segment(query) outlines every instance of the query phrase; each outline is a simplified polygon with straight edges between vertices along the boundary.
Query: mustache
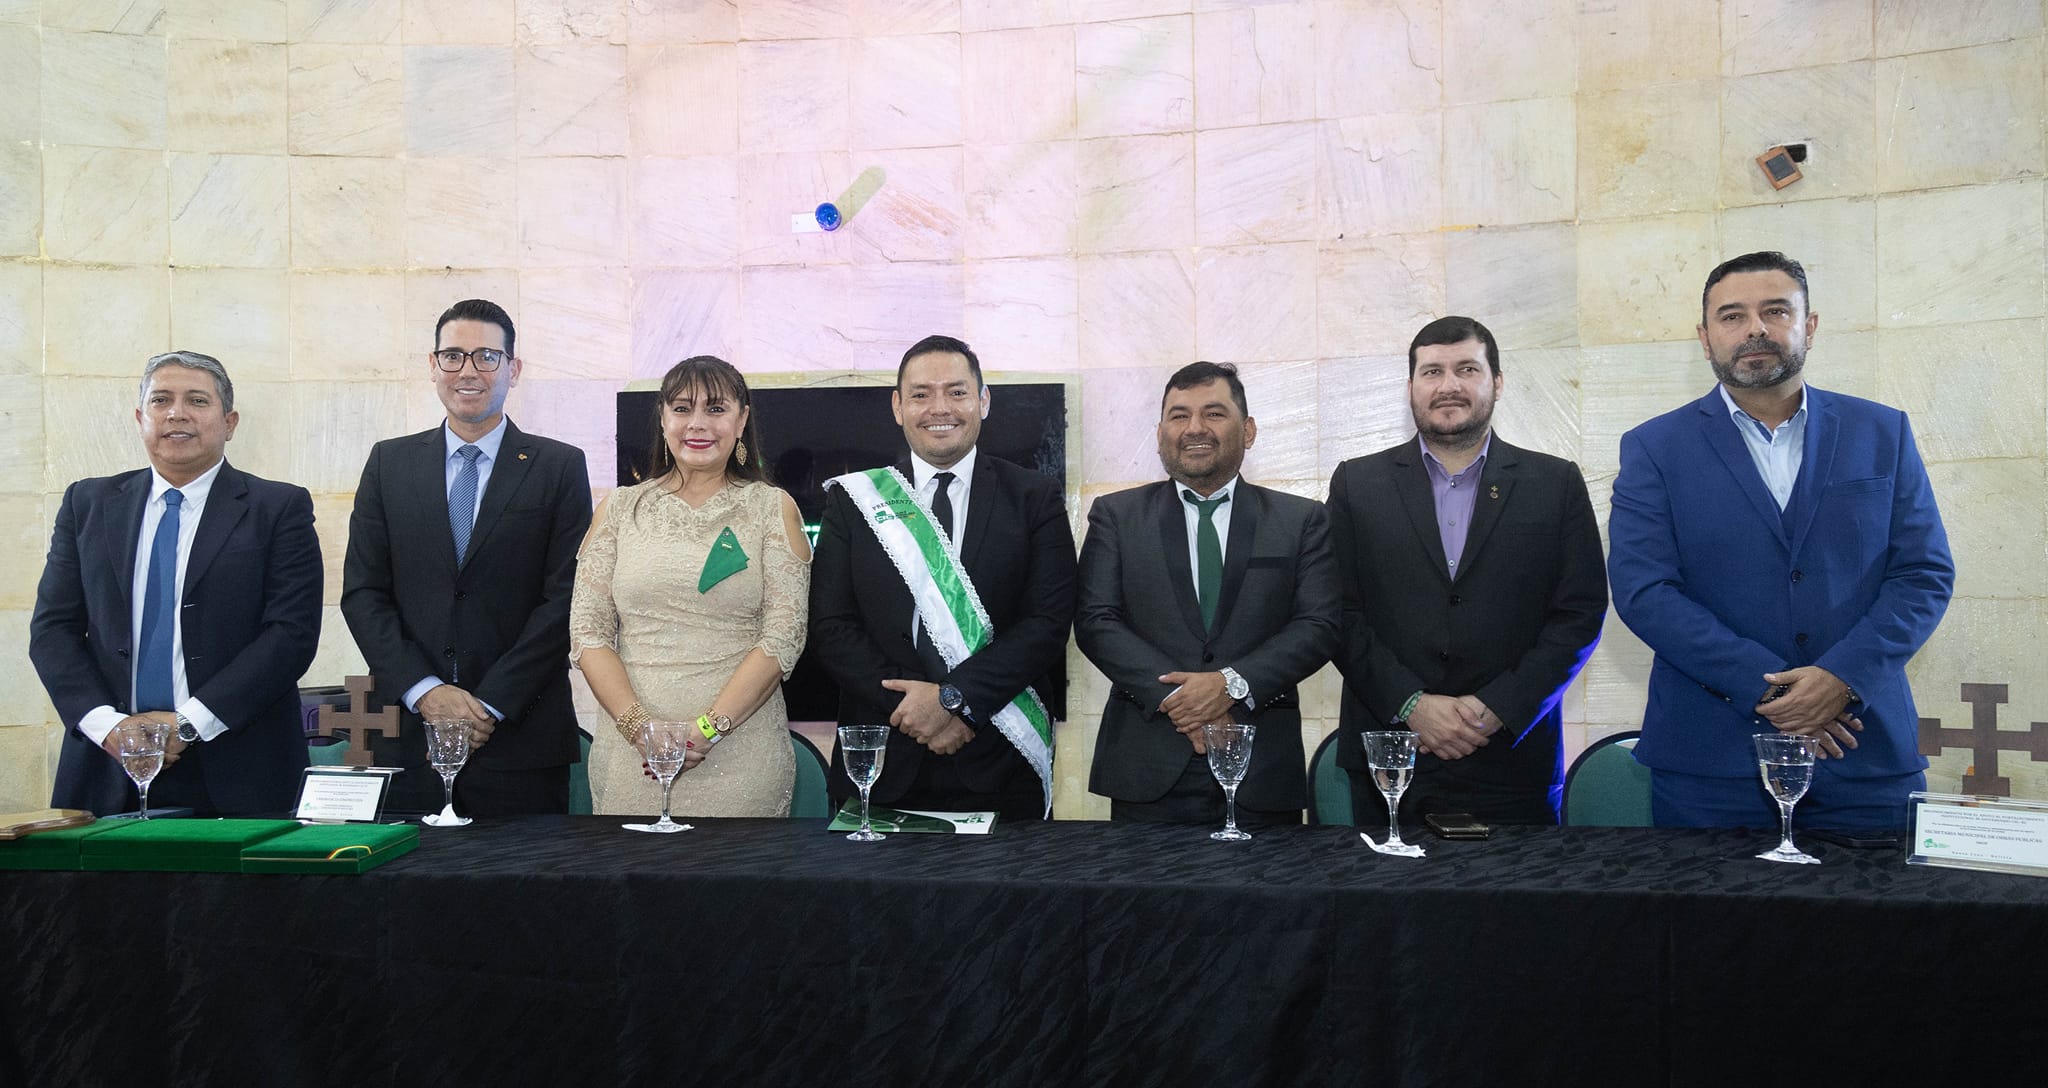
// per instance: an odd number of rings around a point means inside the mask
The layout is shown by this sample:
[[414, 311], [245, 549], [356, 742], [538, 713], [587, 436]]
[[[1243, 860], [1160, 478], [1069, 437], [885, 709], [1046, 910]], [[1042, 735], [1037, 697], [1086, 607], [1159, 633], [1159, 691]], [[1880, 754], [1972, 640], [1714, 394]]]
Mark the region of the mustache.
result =
[[1747, 339], [1735, 349], [1734, 355], [1738, 358], [1747, 354], [1762, 352], [1781, 359], [1784, 357], [1784, 349], [1776, 343], [1765, 337], [1758, 336]]

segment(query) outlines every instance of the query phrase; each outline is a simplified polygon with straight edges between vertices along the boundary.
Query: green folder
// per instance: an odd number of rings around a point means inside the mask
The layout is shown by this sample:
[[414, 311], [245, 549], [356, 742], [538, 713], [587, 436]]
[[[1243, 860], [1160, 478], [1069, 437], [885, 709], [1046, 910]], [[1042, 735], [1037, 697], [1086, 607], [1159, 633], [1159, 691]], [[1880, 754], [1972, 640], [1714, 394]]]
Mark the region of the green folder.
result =
[[35, 832], [14, 840], [0, 842], [0, 870], [77, 870], [81, 868], [81, 844], [84, 840], [124, 825], [124, 820], [99, 820], [84, 826]]
[[[996, 820], [995, 812], [956, 812], [936, 813], [904, 811], [880, 806], [871, 806], [870, 824], [874, 830], [884, 833], [985, 834], [992, 830]], [[858, 830], [861, 825], [859, 800], [849, 798], [834, 815], [825, 830], [835, 832]]]
[[130, 821], [81, 841], [81, 868], [87, 870], [145, 871], [241, 872], [241, 853], [248, 846], [301, 827], [296, 820], [256, 819], [156, 819]]
[[384, 864], [417, 848], [419, 837], [418, 825], [410, 824], [342, 824], [305, 826], [245, 847], [241, 856], [241, 871], [248, 873], [360, 873]]

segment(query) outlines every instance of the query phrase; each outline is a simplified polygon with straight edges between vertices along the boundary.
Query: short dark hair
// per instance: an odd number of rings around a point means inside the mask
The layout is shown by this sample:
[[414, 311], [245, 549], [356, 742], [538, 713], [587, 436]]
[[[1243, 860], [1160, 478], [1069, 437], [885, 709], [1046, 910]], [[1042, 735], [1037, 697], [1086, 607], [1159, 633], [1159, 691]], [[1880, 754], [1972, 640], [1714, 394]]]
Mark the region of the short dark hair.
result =
[[1161, 410], [1163, 414], [1167, 396], [1171, 391], [1191, 389], [1219, 379], [1225, 381], [1242, 416], [1249, 418], [1248, 403], [1244, 386], [1233, 364], [1198, 361], [1181, 368], [1169, 378], [1162, 393]]
[[470, 320], [492, 323], [501, 328], [504, 334], [504, 349], [507, 355], [516, 357], [514, 324], [508, 313], [495, 303], [480, 299], [468, 299], [456, 303], [440, 315], [435, 327], [435, 348], [439, 347], [439, 337], [443, 328], [453, 320]]
[[927, 336], [914, 344], [902, 356], [896, 376], [896, 387], [901, 388], [908, 363], [918, 356], [937, 353], [954, 353], [963, 356], [967, 360], [978, 390], [985, 386], [981, 365], [977, 356], [968, 344], [958, 338], [937, 334]]
[[1709, 274], [1702, 289], [1701, 304], [1703, 325], [1707, 318], [1708, 298], [1712, 287], [1730, 274], [1754, 272], [1775, 271], [1784, 273], [1794, 280], [1798, 286], [1802, 306], [1810, 306], [1806, 271], [1800, 262], [1779, 251], [1758, 251], [1736, 257], [1722, 263]]
[[232, 383], [222, 363], [215, 358], [201, 353], [183, 350], [175, 350], [152, 357], [146, 361], [141, 378], [138, 396], [138, 408], [142, 405], [148, 394], [153, 375], [164, 366], [176, 366], [205, 372], [213, 378], [224, 414], [234, 412], [234, 392]]
[[[734, 365], [716, 356], [702, 355], [687, 358], [674, 365], [664, 376], [655, 410], [656, 429], [649, 460], [649, 479], [666, 475], [674, 466], [673, 456], [668, 447], [661, 425], [669, 404], [679, 396], [693, 389], [702, 389], [707, 399], [721, 398], [748, 410], [751, 406], [750, 393], [744, 378]], [[725, 468], [728, 478], [770, 482], [758, 434], [758, 420], [750, 413]], [[743, 461], [739, 455], [741, 445], [747, 453]]]
[[1484, 346], [1486, 359], [1495, 378], [1501, 374], [1498, 348], [1493, 334], [1480, 322], [1472, 318], [1454, 315], [1439, 318], [1427, 324], [1416, 334], [1408, 348], [1408, 374], [1413, 379], [1417, 364], [1417, 348], [1424, 346], [1450, 345], [1477, 338]]

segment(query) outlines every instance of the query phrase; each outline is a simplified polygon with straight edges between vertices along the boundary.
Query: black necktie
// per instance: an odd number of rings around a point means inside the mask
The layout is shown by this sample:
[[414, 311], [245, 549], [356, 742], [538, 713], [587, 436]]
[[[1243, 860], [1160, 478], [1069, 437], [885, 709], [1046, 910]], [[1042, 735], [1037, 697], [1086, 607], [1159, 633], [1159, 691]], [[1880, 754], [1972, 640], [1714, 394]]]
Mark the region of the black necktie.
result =
[[954, 472], [938, 472], [933, 478], [937, 485], [931, 505], [935, 520], [944, 533], [948, 541], [957, 544], [955, 539], [953, 507], [949, 496], [950, 484], [956, 478]]

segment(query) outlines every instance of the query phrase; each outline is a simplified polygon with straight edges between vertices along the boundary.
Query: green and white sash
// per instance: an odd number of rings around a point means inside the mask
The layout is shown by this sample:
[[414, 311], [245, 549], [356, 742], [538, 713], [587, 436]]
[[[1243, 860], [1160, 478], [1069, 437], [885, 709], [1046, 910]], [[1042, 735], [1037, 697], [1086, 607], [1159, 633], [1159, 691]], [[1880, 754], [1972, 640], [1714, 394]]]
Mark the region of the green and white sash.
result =
[[[942, 539], [930, 512], [904, 477], [894, 468], [880, 468], [834, 477], [825, 485], [843, 487], [900, 574], [914, 601], [923, 629], [949, 669], [985, 647], [995, 636], [989, 617], [955, 551]], [[1051, 808], [1053, 723], [1036, 691], [1028, 687], [993, 715], [993, 723], [1027, 760], [1042, 781], [1047, 814]]]

